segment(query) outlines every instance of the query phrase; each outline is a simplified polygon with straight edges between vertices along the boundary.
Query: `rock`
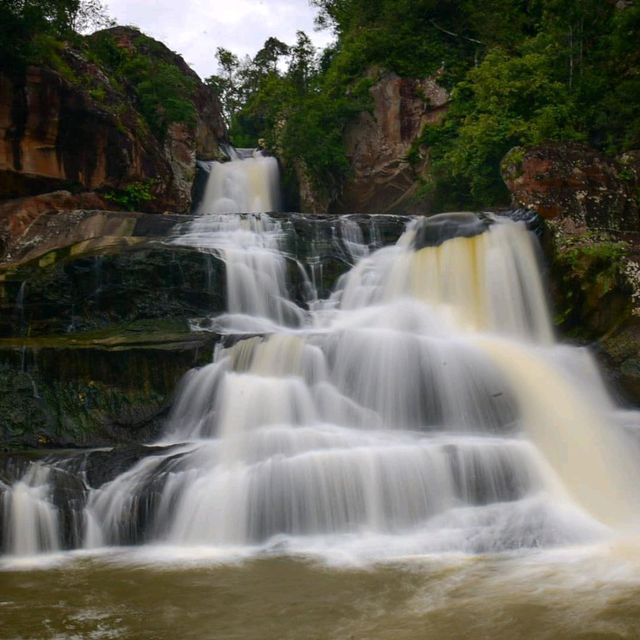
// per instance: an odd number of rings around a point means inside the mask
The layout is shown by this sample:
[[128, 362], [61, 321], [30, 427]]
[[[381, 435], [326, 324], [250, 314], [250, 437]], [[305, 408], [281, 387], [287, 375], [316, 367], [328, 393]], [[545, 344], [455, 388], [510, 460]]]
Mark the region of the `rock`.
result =
[[[4, 241], [4, 251], [0, 253], [0, 269], [14, 268], [51, 252], [78, 244], [82, 246], [75, 250], [76, 255], [90, 250], [95, 252], [116, 245], [121, 247], [138, 245], [143, 241], [148, 243], [166, 238], [176, 226], [189, 220], [186, 216], [168, 215], [157, 216], [138, 212], [125, 212], [98, 210], [65, 210], [44, 212], [33, 220], [26, 226], [29, 221], [28, 209], [19, 208], [15, 210], [12, 201], [6, 204], [6, 210], [0, 204], [0, 236]], [[13, 224], [23, 216], [27, 219], [25, 224]], [[73, 198], [73, 202], [77, 202], [77, 198], [89, 196], [89, 193]], [[3, 210], [7, 211], [8, 216], [2, 217]]]
[[638, 180], [637, 175], [637, 155], [631, 154], [621, 157], [619, 161], [611, 159], [584, 145], [573, 143], [550, 143], [531, 147], [512, 149], [504, 158], [501, 165], [502, 176], [517, 205], [534, 210], [547, 219], [560, 218], [576, 229], [594, 229], [614, 231], [637, 231], [640, 227], [640, 213], [637, 195]]
[[166, 418], [177, 383], [190, 368], [210, 363], [216, 336], [210, 333], [192, 333], [186, 325], [180, 327], [157, 323], [153, 329], [143, 324], [113, 327], [98, 334], [78, 334], [73, 338], [54, 336], [46, 339], [0, 340], [0, 447], [91, 447], [117, 444], [146, 442], [158, 436]]
[[78, 194], [72, 194], [68, 191], [57, 191], [55, 192], [11, 200], [0, 204], [0, 261], [7, 258], [11, 258], [12, 249], [20, 240], [41, 215], [72, 209], [108, 209], [113, 206], [104, 198], [94, 192], [86, 192]]
[[84, 473], [88, 485], [92, 488], [98, 488], [127, 471], [141, 460], [151, 456], [168, 455], [176, 446], [142, 446], [130, 445], [115, 448], [110, 450], [92, 451], [86, 453], [79, 465]]
[[[144, 229], [144, 214], [122, 214], [98, 212], [85, 216], [86, 212], [72, 212], [42, 217], [33, 225], [22, 244], [15, 247], [15, 256], [23, 256], [24, 260], [0, 265], [0, 336], [49, 335], [107, 327], [111, 324], [153, 318], [169, 319], [178, 318], [183, 320], [211, 309], [219, 309], [224, 303], [224, 290], [209, 288], [209, 277], [215, 268], [211, 257], [192, 251], [152, 248], [157, 238], [137, 234], [152, 231], [154, 227]], [[159, 221], [168, 221], [165, 216], [148, 216]], [[50, 225], [41, 224], [45, 218]]]
[[[129, 51], [137, 51], [145, 55], [157, 58], [177, 67], [181, 73], [193, 81], [194, 89], [191, 98], [195, 107], [196, 118], [195, 127], [178, 127], [169, 132], [169, 137], [184, 141], [189, 136], [189, 144], [198, 160], [220, 160], [220, 142], [227, 143], [227, 133], [219, 100], [211, 88], [202, 82], [199, 77], [180, 55], [172, 51], [162, 43], [149, 37], [132, 27], [118, 26], [93, 34], [90, 38], [96, 38], [106, 34], [112, 36], [118, 46]], [[191, 163], [194, 171], [196, 163]]]
[[456, 212], [440, 214], [421, 219], [419, 224], [416, 228], [416, 233], [413, 243], [413, 248], [419, 250], [425, 247], [435, 247], [450, 239], [459, 237], [470, 238], [484, 233], [492, 224], [491, 219], [469, 212]]
[[302, 159], [298, 159], [295, 164], [295, 174], [297, 181], [299, 203], [298, 207], [300, 211], [313, 214], [324, 214], [329, 210], [330, 200], [326, 194], [318, 192], [313, 183], [306, 165]]
[[[192, 217], [119, 211], [77, 210], [43, 213], [10, 240], [0, 263], [0, 443], [5, 447], [81, 447], [146, 442], [157, 436], [166, 418], [177, 382], [190, 368], [210, 363], [220, 337], [212, 331], [191, 331], [191, 326], [210, 327], [205, 320], [226, 310], [225, 263], [215, 255], [171, 243], [171, 237]], [[306, 216], [298, 214], [272, 214], [282, 224], [290, 298], [302, 307], [311, 299], [307, 278], [301, 275], [301, 265], [309, 265], [321, 296], [326, 296], [354, 259], [350, 243], [356, 225], [364, 243], [373, 247], [394, 242], [407, 226], [407, 216]], [[69, 196], [63, 194], [55, 197], [64, 203]]]
[[[63, 189], [77, 191], [99, 191], [117, 201], [131, 203], [137, 196], [127, 190], [140, 184], [148, 195], [133, 204], [138, 208], [156, 212], [166, 210], [187, 211], [190, 206], [196, 158], [208, 159], [218, 156], [218, 142], [227, 138], [218, 101], [211, 88], [204, 84], [182, 59], [160, 43], [131, 28], [118, 27], [94, 35], [74, 48], [68, 44], [52, 60], [50, 66], [31, 66], [12, 75], [0, 74], [0, 199], [16, 198]], [[191, 82], [191, 95], [187, 96], [194, 108], [194, 122], [171, 122], [162, 136], [145, 121], [136, 85], [121, 77], [115, 77], [90, 49], [98, 38], [107, 39], [114, 44], [151, 60], [160, 60], [177, 68], [180, 74]]]
[[330, 206], [334, 213], [356, 212], [373, 213], [406, 212], [417, 212], [419, 207], [412, 202], [420, 183], [418, 178], [426, 172], [428, 167], [428, 152], [421, 149], [418, 162], [412, 164], [407, 157], [426, 124], [439, 121], [445, 114], [449, 98], [448, 92], [433, 78], [419, 79], [402, 78], [391, 72], [382, 76], [371, 88], [374, 111], [361, 113], [354, 123], [348, 126], [345, 135], [347, 153], [352, 169], [352, 175], [347, 180], [338, 201]]
[[640, 246], [633, 235], [582, 232], [567, 228], [560, 219], [546, 222], [552, 233], [545, 234], [549, 241], [544, 244], [549, 254], [549, 277], [556, 324], [564, 338], [591, 347], [603, 371], [610, 390], [617, 400], [628, 405], [640, 407]]
[[[0, 74], [0, 195], [5, 199], [41, 193], [71, 186], [85, 190], [106, 189], [124, 189], [129, 183], [157, 180], [155, 207], [160, 210], [170, 207], [182, 209], [188, 206], [176, 190], [170, 166], [155, 138], [139, 124], [139, 119], [131, 103], [103, 82], [103, 75], [96, 70], [93, 77], [106, 94], [109, 107], [98, 104], [83, 87], [73, 85], [53, 69], [29, 66], [23, 77], [12, 79]], [[118, 103], [122, 114], [116, 114]]]

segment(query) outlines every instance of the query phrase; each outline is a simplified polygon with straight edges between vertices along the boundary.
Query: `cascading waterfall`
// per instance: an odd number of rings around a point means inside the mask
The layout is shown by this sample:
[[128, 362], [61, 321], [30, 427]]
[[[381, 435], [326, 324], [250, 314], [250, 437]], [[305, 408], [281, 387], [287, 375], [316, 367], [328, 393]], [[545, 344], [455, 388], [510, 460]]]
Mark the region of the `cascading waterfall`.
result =
[[[365, 244], [362, 225], [349, 217], [340, 221], [338, 238], [353, 267], [340, 278], [332, 294], [320, 301], [307, 277], [308, 308], [303, 308], [290, 296], [290, 274], [305, 269], [287, 252], [282, 222], [265, 214], [223, 213], [266, 205], [262, 195], [276, 191], [271, 183], [257, 187], [256, 167], [272, 159], [251, 157], [213, 168], [202, 213], [172, 241], [215, 254], [226, 263], [227, 314], [193, 323], [224, 334], [211, 364], [187, 374], [181, 385], [161, 443], [171, 447], [146, 458], [112, 481], [88, 493], [84, 514], [86, 547], [158, 543], [180, 546], [253, 547], [310, 551], [324, 546], [351, 546], [376, 557], [444, 551], [480, 552], [568, 544], [598, 539], [619, 528], [635, 524], [639, 511], [634, 452], [587, 351], [555, 344], [533, 240], [524, 223], [489, 214], [458, 214], [412, 219], [396, 244], [376, 249], [374, 232]], [[25, 553], [56, 548], [56, 531], [41, 482], [24, 480], [12, 487], [5, 503], [5, 526], [17, 534], [27, 528], [41, 532], [26, 546], [10, 546], [9, 552]]]

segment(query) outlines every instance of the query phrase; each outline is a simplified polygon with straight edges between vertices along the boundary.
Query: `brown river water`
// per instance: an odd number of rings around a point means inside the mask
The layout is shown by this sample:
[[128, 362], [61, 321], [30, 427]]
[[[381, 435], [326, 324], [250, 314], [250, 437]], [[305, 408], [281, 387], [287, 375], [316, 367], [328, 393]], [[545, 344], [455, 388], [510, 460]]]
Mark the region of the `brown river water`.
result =
[[625, 542], [605, 546], [491, 556], [451, 556], [407, 558], [400, 562], [367, 566], [285, 557], [263, 557], [222, 563], [211, 559], [159, 561], [162, 549], [146, 556], [130, 551], [114, 551], [98, 557], [64, 556], [36, 565], [6, 564], [0, 574], [0, 637], [4, 640], [95, 640], [124, 638], [128, 640], [203, 640], [207, 639], [250, 640], [405, 640], [512, 640], [516, 639], [559, 640], [640, 639], [640, 558], [635, 545]]

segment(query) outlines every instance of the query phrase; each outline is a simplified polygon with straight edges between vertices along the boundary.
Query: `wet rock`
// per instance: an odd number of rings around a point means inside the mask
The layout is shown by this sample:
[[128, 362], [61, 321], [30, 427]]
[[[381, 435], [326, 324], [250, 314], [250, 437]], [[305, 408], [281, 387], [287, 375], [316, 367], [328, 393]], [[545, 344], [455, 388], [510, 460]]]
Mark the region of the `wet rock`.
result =
[[426, 247], [435, 247], [450, 239], [460, 237], [470, 238], [482, 234], [491, 226], [492, 222], [490, 218], [469, 212], [441, 214], [422, 219], [416, 229], [416, 233], [413, 245], [416, 250]]
[[564, 338], [592, 348], [601, 366], [611, 392], [621, 402], [638, 407], [640, 402], [640, 249], [634, 235], [568, 231], [562, 221], [554, 220], [546, 223], [551, 232], [546, 235], [549, 242], [544, 243], [549, 259], [549, 276], [555, 323]]
[[99, 488], [129, 470], [140, 461], [151, 456], [166, 456], [176, 449], [176, 446], [122, 446], [109, 450], [94, 450], [83, 455], [80, 466], [90, 488]]
[[78, 209], [108, 209], [112, 208], [107, 200], [93, 192], [73, 194], [68, 191], [57, 191], [55, 192], [11, 200], [0, 204], [0, 262], [5, 257], [10, 257], [13, 248], [28, 232], [32, 225], [42, 216], [46, 214], [54, 214], [60, 211]]
[[119, 333], [114, 329], [97, 334], [77, 335], [73, 340], [55, 336], [47, 339], [0, 340], [0, 447], [11, 449], [18, 447], [34, 448], [103, 446], [129, 442], [134, 443], [147, 442], [158, 436], [165, 422], [177, 383], [190, 368], [210, 363], [217, 336], [211, 333], [193, 334], [186, 326], [180, 331], [165, 324], [164, 333], [161, 325], [152, 330], [148, 327], [121, 327]]

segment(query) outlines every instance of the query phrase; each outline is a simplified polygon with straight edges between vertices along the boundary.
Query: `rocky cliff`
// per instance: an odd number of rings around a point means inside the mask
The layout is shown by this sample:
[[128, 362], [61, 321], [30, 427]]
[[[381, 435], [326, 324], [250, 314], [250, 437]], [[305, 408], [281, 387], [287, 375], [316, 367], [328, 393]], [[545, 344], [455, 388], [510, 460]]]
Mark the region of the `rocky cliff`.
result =
[[384, 74], [370, 89], [373, 102], [373, 111], [362, 113], [345, 131], [345, 144], [352, 171], [351, 175], [344, 186], [341, 196], [332, 208], [336, 212], [418, 212], [423, 206], [415, 202], [415, 196], [420, 184], [420, 179], [428, 169], [428, 153], [426, 149], [416, 150], [416, 162], [410, 162], [409, 155], [426, 124], [436, 122], [444, 116], [449, 97], [447, 91], [432, 78], [420, 79], [402, 78], [394, 73]]
[[426, 124], [440, 121], [446, 112], [449, 96], [448, 91], [439, 85], [436, 78], [407, 78], [373, 69], [367, 75], [372, 84], [370, 89], [371, 109], [360, 113], [347, 127], [344, 133], [344, 144], [350, 169], [339, 196], [332, 202], [317, 192], [304, 165], [300, 163], [295, 167], [300, 194], [300, 206], [302, 211], [314, 213], [397, 213], [424, 213], [429, 204], [416, 197], [424, 179], [429, 173], [429, 153], [427, 148], [419, 145], [419, 138]]
[[[21, 197], [63, 189], [73, 192], [96, 191], [107, 197], [113, 207], [132, 207], [154, 211], [170, 210], [184, 211], [189, 209], [196, 158], [209, 159], [218, 154], [218, 142], [226, 136], [217, 98], [180, 57], [158, 42], [131, 28], [118, 27], [95, 34], [77, 46], [60, 43], [53, 45], [48, 64], [0, 75], [0, 200]], [[153, 78], [165, 84], [163, 95], [153, 84]], [[171, 110], [178, 99], [183, 111]]]
[[547, 219], [557, 218], [571, 223], [577, 228], [635, 232], [640, 231], [640, 204], [638, 195], [640, 187], [640, 152], [629, 152], [616, 158], [610, 158], [583, 144], [554, 142], [525, 148], [517, 146], [507, 154], [501, 164], [503, 178], [517, 205], [533, 209]]

